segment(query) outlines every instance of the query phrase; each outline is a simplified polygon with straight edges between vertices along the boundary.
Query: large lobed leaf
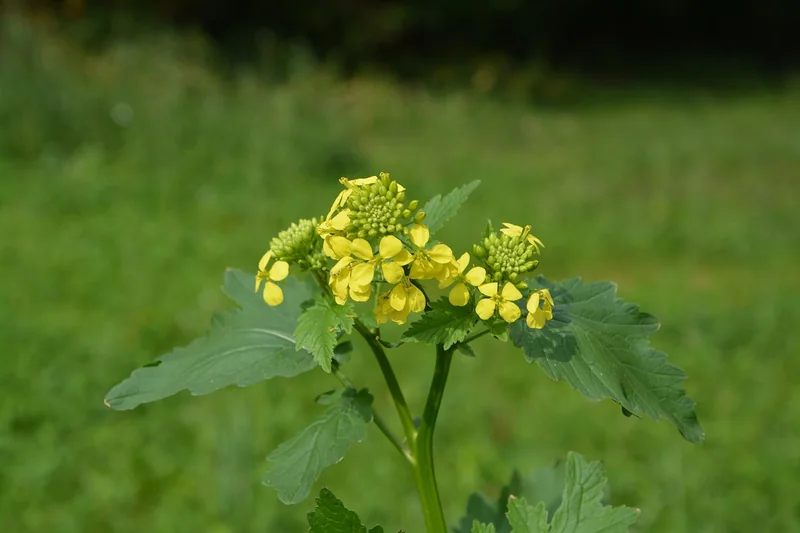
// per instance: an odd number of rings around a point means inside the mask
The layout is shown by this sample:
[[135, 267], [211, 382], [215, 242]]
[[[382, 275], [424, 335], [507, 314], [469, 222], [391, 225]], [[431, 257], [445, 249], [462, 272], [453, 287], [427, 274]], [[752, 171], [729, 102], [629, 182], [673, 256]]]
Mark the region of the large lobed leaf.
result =
[[403, 340], [434, 344], [443, 344], [445, 349], [447, 349], [466, 338], [477, 322], [478, 318], [472, 306], [456, 307], [449, 303], [446, 298], [430, 304], [431, 309], [422, 314], [420, 318], [412, 323], [402, 336]]
[[340, 461], [353, 443], [362, 441], [366, 436], [366, 427], [372, 419], [371, 405], [373, 398], [366, 390], [347, 389], [339, 396], [338, 401], [333, 402], [323, 414], [294, 437], [282, 444], [266, 458], [271, 465], [263, 480], [264, 484], [277, 490], [279, 499], [286, 504], [295, 504], [303, 500], [309, 495], [311, 487], [319, 476], [323, 469]]
[[225, 276], [224, 292], [240, 305], [241, 309], [218, 314], [214, 318], [208, 335], [158, 358], [156, 362], [134, 371], [130, 377], [111, 389], [105, 400], [106, 405], [119, 410], [132, 409], [143, 403], [155, 401], [186, 390], [195, 395], [207, 394], [229, 385], [245, 386], [278, 376], [291, 377], [312, 369], [317, 365], [308, 351], [296, 351], [293, 334], [301, 309], [301, 304], [313, 295], [308, 283], [289, 277], [284, 286], [284, 302], [278, 307], [269, 307], [253, 290], [255, 277], [240, 271], [228, 269]]
[[443, 197], [440, 195], [436, 195], [427, 202], [422, 209], [426, 213], [424, 222], [427, 226], [431, 234], [441, 229], [448, 220], [456, 215], [460, 207], [466, 200], [469, 196], [480, 184], [479, 179], [469, 183], [455, 189]]
[[558, 380], [565, 379], [577, 390], [592, 399], [610, 398], [617, 402], [627, 411], [640, 416], [646, 414], [656, 419], [665, 418], [674, 423], [684, 438], [694, 443], [703, 442], [704, 434], [694, 410], [694, 401], [687, 397], [681, 385], [687, 376], [682, 370], [669, 364], [665, 354], [650, 347], [647, 337], [658, 330], [660, 323], [651, 315], [640, 312], [638, 306], [616, 297], [616, 285], [610, 282], [585, 283], [578, 278], [552, 283], [539, 276], [536, 280], [537, 286], [549, 289], [555, 301], [554, 318], [542, 330], [530, 329], [523, 319], [512, 325], [510, 334], [515, 346], [522, 348], [528, 361], [534, 361], [552, 378]]
[[509, 531], [513, 533], [625, 533], [639, 516], [639, 510], [626, 507], [611, 507], [603, 504], [604, 490], [607, 482], [600, 462], [587, 463], [579, 454], [571, 452], [567, 455], [565, 483], [561, 497], [561, 504], [555, 511], [549, 524], [546, 502], [540, 502], [534, 506], [530, 505], [524, 497], [519, 498], [513, 495], [508, 498], [504, 522], [496, 528], [494, 523], [482, 523], [476, 518], [472, 525], [471, 533], [492, 533], [496, 531]]
[[294, 333], [298, 350], [306, 350], [312, 354], [314, 358], [324, 371], [331, 372], [332, 362], [336, 348], [338, 335], [343, 332], [350, 333], [354, 322], [355, 312], [351, 303], [339, 305], [325, 298], [317, 298], [314, 305], [305, 310], [299, 319]]

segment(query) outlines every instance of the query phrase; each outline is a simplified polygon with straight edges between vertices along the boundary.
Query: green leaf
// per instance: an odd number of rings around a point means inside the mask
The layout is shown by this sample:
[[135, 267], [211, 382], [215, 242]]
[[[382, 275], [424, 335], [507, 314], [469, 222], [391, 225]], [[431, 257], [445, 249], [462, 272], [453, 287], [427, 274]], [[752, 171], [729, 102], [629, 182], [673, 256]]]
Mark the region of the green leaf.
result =
[[402, 336], [403, 340], [434, 344], [443, 344], [445, 349], [449, 349], [453, 345], [465, 339], [476, 323], [478, 318], [471, 306], [458, 307], [454, 306], [445, 298], [430, 304], [431, 309], [422, 314], [420, 318], [412, 323]]
[[480, 181], [476, 180], [453, 190], [445, 196], [437, 195], [430, 199], [421, 210], [426, 213], [424, 222], [427, 226], [431, 234], [441, 229], [448, 220], [456, 215], [460, 207], [467, 199], [472, 192], [480, 185]]
[[310, 370], [317, 365], [308, 351], [297, 352], [292, 334], [301, 311], [301, 304], [312, 296], [309, 284], [295, 278], [288, 278], [283, 286], [284, 302], [278, 307], [270, 307], [254, 291], [254, 276], [233, 269], [226, 272], [223, 290], [240, 305], [241, 309], [218, 314], [213, 318], [209, 334], [185, 347], [177, 348], [150, 364], [133, 372], [130, 377], [111, 389], [105, 400], [106, 405], [118, 410], [132, 409], [143, 403], [152, 402], [188, 389], [193, 395], [207, 394], [229, 385], [246, 386], [278, 376], [291, 377]]
[[511, 495], [520, 494], [522, 487], [522, 480], [519, 473], [515, 470], [509, 483], [502, 487], [500, 496], [494, 503], [481, 493], [476, 492], [471, 494], [468, 500], [466, 514], [460, 521], [454, 533], [470, 533], [474, 521], [493, 525], [498, 533], [510, 533], [510, 528], [506, 516], [508, 500]]
[[687, 376], [682, 370], [669, 364], [665, 354], [649, 346], [648, 337], [660, 327], [654, 316], [640, 312], [638, 306], [616, 297], [616, 285], [610, 282], [583, 283], [578, 277], [555, 284], [537, 276], [535, 286], [548, 288], [555, 300], [554, 317], [542, 330], [528, 328], [524, 320], [517, 321], [511, 328], [511, 338], [516, 346], [522, 348], [528, 361], [534, 361], [552, 378], [558, 380], [565, 379], [578, 391], [593, 400], [610, 398], [617, 402], [626, 410], [638, 416], [645, 414], [655, 419], [666, 418], [676, 425], [681, 434], [691, 442], [698, 443], [704, 441], [704, 434], [694, 410], [695, 402], [687, 397], [681, 385]]
[[472, 526], [471, 533], [496, 533], [496, 530], [493, 524], [485, 524], [475, 521]]
[[281, 445], [266, 458], [271, 464], [263, 480], [264, 484], [277, 490], [279, 499], [286, 504], [294, 504], [304, 500], [323, 469], [340, 461], [353, 443], [360, 442], [365, 438], [367, 425], [372, 419], [371, 405], [373, 398], [366, 390], [347, 389], [341, 394], [339, 401], [335, 402], [318, 418], [294, 437]]
[[524, 498], [516, 498], [512, 496], [508, 502], [508, 510], [507, 517], [510, 524], [512, 533], [547, 533], [549, 529], [547, 521], [548, 514], [544, 503], [540, 502], [535, 506], [530, 506]]
[[316, 500], [316, 509], [307, 515], [310, 528], [309, 533], [384, 533], [383, 527], [375, 526], [368, 531], [356, 513], [346, 508], [341, 501], [336, 498], [330, 490], [323, 488]]
[[603, 476], [603, 469], [600, 462], [587, 463], [578, 453], [570, 452], [567, 457], [566, 472], [566, 483], [563, 494], [561, 506], [556, 510], [551, 522], [550, 533], [625, 533], [637, 519], [640, 513], [638, 509], [604, 506], [602, 500], [607, 479]]
[[319, 296], [312, 306], [305, 310], [299, 318], [294, 334], [296, 338], [296, 350], [308, 350], [325, 372], [331, 372], [332, 364], [338, 336], [341, 332], [350, 333], [354, 322], [355, 311], [350, 303], [339, 305]]

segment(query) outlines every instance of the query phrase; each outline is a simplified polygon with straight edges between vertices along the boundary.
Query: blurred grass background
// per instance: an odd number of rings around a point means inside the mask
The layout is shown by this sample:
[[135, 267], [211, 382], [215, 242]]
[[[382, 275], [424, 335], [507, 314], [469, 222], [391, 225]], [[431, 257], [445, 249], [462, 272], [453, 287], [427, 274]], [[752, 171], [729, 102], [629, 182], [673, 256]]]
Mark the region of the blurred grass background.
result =
[[[442, 93], [361, 76], [345, 80], [300, 55], [279, 81], [265, 64], [219, 74], [202, 39], [163, 33], [115, 43], [89, 54], [54, 32], [14, 17], [4, 17], [0, 37], [0, 336], [5, 354], [0, 372], [0, 530], [11, 532], [300, 532], [313, 502], [283, 508], [272, 491], [259, 485], [266, 454], [316, 414], [315, 395], [336, 385], [322, 372], [199, 397], [183, 394], [127, 413], [112, 412], [101, 403], [106, 391], [135, 368], [204, 332], [213, 311], [229, 305], [218, 289], [225, 266], [253, 271], [271, 236], [296, 218], [324, 212], [337, 190], [337, 178], [389, 171], [422, 200], [476, 178], [484, 183], [442, 235], [458, 251], [472, 243], [488, 219], [530, 224], [547, 245], [539, 272], [551, 278], [614, 279], [621, 296], [656, 314], [664, 325], [653, 341], [691, 376], [686, 385], [709, 437], [701, 447], [686, 444], [669, 424], [625, 418], [611, 401], [592, 405], [564, 384], [554, 384], [510, 346], [481, 342], [477, 358], [456, 360], [437, 435], [438, 472], [448, 518], [454, 526], [471, 490], [495, 493], [514, 468], [530, 471], [574, 451], [605, 461], [614, 501], [643, 508], [636, 532], [800, 532], [800, 416], [797, 263], [800, 246], [800, 86], [721, 97], [697, 92], [647, 93], [563, 108], [487, 98], [470, 89]], [[416, 533], [423, 527], [412, 479], [375, 429], [321, 480], [369, 523]], [[431, 353], [405, 349], [393, 358], [412, 405], [421, 408], [432, 367]], [[362, 348], [347, 372], [357, 383], [370, 386], [384, 412], [391, 413], [373, 361]]]

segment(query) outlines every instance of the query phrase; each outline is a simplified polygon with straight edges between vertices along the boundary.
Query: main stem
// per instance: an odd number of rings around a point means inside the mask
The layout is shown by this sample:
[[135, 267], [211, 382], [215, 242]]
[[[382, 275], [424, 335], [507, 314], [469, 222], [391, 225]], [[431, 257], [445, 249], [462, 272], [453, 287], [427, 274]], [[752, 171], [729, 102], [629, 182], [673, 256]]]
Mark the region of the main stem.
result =
[[441, 502], [436, 481], [433, 460], [433, 437], [436, 423], [451, 365], [453, 354], [453, 350], [445, 350], [441, 344], [436, 346], [436, 360], [434, 374], [425, 406], [421, 423], [412, 447], [412, 452], [416, 461], [414, 465], [415, 480], [420, 497], [426, 526], [427, 533], [447, 533]]

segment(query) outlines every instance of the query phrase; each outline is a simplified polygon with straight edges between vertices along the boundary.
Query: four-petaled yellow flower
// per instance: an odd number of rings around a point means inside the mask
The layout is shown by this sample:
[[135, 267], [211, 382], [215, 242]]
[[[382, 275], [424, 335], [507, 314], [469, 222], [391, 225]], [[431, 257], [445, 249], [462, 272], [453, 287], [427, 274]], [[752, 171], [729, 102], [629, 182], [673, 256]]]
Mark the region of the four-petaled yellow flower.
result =
[[503, 227], [500, 232], [510, 237], [524, 236], [529, 244], [533, 246], [537, 253], [540, 253], [540, 249], [545, 247], [541, 240], [529, 233], [531, 226], [527, 225], [524, 228], [520, 226], [503, 222], [504, 229]]
[[426, 300], [423, 292], [411, 282], [409, 278], [404, 276], [401, 281], [390, 290], [380, 295], [376, 307], [374, 311], [377, 323], [382, 324], [386, 322], [390, 319], [396, 323], [401, 324], [405, 323], [410, 313], [415, 312], [422, 312], [425, 307]]
[[356, 301], [367, 301], [371, 293], [371, 286], [376, 268], [380, 265], [383, 276], [388, 283], [395, 284], [400, 282], [404, 275], [403, 267], [412, 261], [412, 255], [404, 249], [402, 243], [397, 237], [389, 235], [381, 239], [377, 256], [373, 253], [372, 246], [364, 239], [358, 238], [353, 240], [350, 245], [350, 254], [363, 261], [353, 264], [349, 282], [351, 298]]
[[519, 307], [515, 302], [523, 298], [519, 290], [511, 283], [507, 282], [500, 293], [498, 293], [498, 283], [494, 282], [479, 286], [479, 290], [486, 298], [481, 299], [476, 306], [476, 312], [481, 319], [486, 320], [492, 317], [497, 309], [502, 318], [509, 323], [516, 321], [521, 315], [521, 311]]
[[470, 295], [467, 284], [477, 287], [484, 283], [486, 276], [486, 270], [482, 267], [474, 267], [464, 274], [465, 269], [469, 265], [470, 257], [468, 253], [464, 253], [457, 261], [457, 269], [455, 275], [447, 278], [440, 282], [439, 288], [445, 288], [457, 281], [459, 282], [449, 292], [448, 298], [451, 304], [455, 306], [465, 306], [469, 301]]
[[289, 264], [284, 261], [276, 261], [267, 271], [267, 268], [273, 256], [273, 252], [270, 249], [260, 260], [258, 266], [258, 272], [255, 279], [255, 292], [258, 293], [261, 285], [262, 280], [266, 282], [263, 290], [263, 297], [266, 303], [271, 306], [276, 306], [282, 303], [284, 298], [282, 290], [275, 282], [284, 280], [288, 276], [289, 270]]
[[[532, 293], [527, 302], [527, 308], [528, 314], [526, 318], [526, 322], [529, 327], [536, 329], [542, 329], [545, 325], [546, 321], [553, 318], [552, 310], [554, 303], [551, 295], [548, 289], [541, 289]], [[541, 301], [542, 306], [539, 305]]]
[[435, 279], [442, 281], [454, 276], [457, 272], [457, 265], [452, 250], [446, 245], [440, 243], [435, 245], [429, 250], [423, 249], [431, 237], [429, 230], [425, 225], [415, 224], [410, 230], [410, 239], [417, 249], [414, 253], [409, 277], [414, 280]]

